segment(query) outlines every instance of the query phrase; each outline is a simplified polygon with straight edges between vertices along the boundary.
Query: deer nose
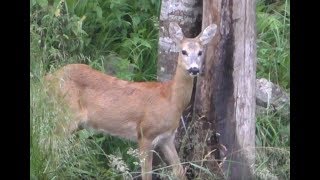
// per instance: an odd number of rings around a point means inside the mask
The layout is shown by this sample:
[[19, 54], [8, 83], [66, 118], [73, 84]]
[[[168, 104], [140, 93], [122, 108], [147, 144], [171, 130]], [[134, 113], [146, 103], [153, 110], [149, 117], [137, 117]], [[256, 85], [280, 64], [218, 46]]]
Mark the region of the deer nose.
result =
[[194, 75], [198, 75], [199, 73], [199, 68], [195, 67], [191, 67], [193, 68], [189, 68], [188, 71], [190, 74]]

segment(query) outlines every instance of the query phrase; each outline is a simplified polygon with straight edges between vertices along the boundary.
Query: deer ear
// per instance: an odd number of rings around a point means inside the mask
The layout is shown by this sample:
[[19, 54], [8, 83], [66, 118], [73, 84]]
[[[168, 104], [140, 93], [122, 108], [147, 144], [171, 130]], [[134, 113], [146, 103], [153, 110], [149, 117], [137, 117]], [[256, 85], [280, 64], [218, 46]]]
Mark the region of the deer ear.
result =
[[212, 39], [215, 35], [216, 34], [217, 26], [216, 24], [212, 24], [210, 25], [200, 34], [199, 39], [202, 45], [208, 44]]
[[175, 43], [179, 44], [184, 37], [182, 30], [179, 25], [175, 22], [171, 22], [169, 25], [169, 32], [170, 36], [173, 40]]

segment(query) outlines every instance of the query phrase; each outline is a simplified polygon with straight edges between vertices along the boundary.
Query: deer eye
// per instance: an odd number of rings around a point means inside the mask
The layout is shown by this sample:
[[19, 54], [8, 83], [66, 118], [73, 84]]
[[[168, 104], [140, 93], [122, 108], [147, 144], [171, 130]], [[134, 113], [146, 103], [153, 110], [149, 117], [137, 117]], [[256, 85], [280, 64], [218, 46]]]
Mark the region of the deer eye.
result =
[[202, 51], [199, 51], [198, 54], [198, 56], [201, 56], [202, 55]]
[[186, 50], [182, 50], [182, 54], [184, 55], [188, 55], [188, 54]]

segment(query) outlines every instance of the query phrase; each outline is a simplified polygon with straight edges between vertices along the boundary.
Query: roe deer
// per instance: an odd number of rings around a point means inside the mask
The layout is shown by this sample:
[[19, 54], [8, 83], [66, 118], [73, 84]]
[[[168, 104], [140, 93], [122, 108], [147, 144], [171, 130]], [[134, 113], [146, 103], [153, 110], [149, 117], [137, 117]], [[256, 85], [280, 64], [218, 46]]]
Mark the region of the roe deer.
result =
[[63, 100], [74, 116], [67, 129], [72, 132], [83, 126], [88, 127], [116, 136], [138, 141], [139, 149], [141, 156], [142, 180], [151, 180], [152, 162], [153, 155], [152, 152], [155, 146], [159, 146], [169, 164], [173, 166], [173, 173], [180, 179], [186, 179], [185, 172], [181, 164], [176, 150], [174, 144], [175, 132], [179, 125], [180, 118], [184, 110], [190, 101], [193, 87], [193, 78], [199, 74], [203, 59], [203, 49], [205, 44], [209, 43], [216, 33], [216, 25], [212, 24], [205, 29], [201, 34], [194, 38], [185, 38], [180, 27], [177, 23], [170, 23], [169, 28], [170, 35], [180, 49], [175, 75], [172, 80], [165, 82], [131, 82], [123, 80], [107, 75], [95, 70], [84, 64], [70, 64], [63, 67], [55, 73], [46, 76], [46, 82], [49, 83], [49, 92], [56, 92]]

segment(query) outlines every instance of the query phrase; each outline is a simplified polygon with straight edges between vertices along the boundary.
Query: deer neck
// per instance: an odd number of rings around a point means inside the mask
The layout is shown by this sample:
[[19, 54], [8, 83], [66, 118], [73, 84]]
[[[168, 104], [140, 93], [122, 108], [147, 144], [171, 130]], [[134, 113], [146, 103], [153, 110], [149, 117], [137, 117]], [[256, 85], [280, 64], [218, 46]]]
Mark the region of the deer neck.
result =
[[180, 62], [180, 60], [178, 60], [178, 62], [175, 74], [172, 81], [172, 100], [174, 104], [176, 104], [179, 109], [179, 110], [183, 111], [186, 108], [190, 101], [192, 93], [193, 87], [193, 79], [182, 65]]

